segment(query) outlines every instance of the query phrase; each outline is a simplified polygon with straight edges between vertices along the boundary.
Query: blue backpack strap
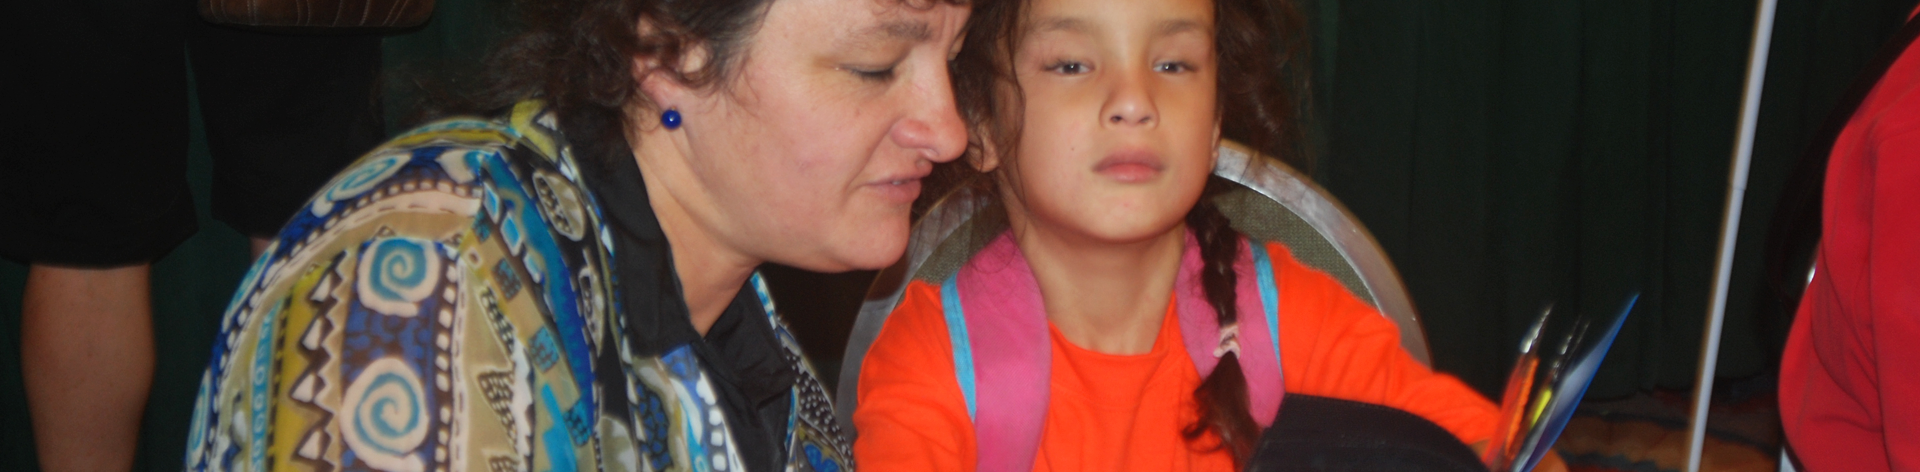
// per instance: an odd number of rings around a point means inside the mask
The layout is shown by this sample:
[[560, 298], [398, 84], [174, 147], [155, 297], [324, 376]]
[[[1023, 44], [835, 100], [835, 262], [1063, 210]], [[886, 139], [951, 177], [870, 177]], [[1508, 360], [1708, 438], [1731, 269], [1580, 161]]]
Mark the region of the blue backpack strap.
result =
[[965, 400], [970, 421], [976, 417], [977, 407], [975, 373], [971, 342], [971, 338], [968, 333], [966, 319], [957, 284], [958, 273], [945, 279], [941, 286], [941, 296], [944, 319], [946, 324], [954, 357], [955, 375]]
[[1268, 339], [1273, 341], [1271, 346], [1273, 355], [1277, 364], [1281, 358], [1278, 343], [1278, 301], [1277, 284], [1270, 255], [1267, 250], [1266, 245], [1248, 238], [1249, 250], [1257, 276], [1257, 285], [1269, 335]]

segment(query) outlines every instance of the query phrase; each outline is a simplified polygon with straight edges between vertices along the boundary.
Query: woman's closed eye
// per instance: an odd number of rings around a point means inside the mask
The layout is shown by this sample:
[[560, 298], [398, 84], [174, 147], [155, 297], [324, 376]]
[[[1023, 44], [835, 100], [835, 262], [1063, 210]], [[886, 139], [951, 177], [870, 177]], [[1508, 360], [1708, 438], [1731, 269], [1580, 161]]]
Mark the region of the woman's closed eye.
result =
[[864, 81], [882, 83], [892, 81], [896, 76], [897, 63], [876, 67], [848, 66], [842, 66], [841, 69], [850, 72]]

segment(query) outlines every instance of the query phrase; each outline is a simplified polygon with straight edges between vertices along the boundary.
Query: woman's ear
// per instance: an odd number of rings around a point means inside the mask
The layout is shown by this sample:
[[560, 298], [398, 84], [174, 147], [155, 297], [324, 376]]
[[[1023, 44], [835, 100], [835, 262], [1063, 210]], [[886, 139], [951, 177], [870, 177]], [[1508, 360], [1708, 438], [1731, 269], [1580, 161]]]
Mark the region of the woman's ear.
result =
[[[640, 92], [646, 96], [648, 103], [660, 109], [677, 107], [697, 91], [685, 82], [684, 78], [698, 76], [707, 64], [709, 56], [708, 50], [703, 43], [695, 43], [682, 49], [676, 59], [669, 65], [661, 56], [645, 55], [636, 55], [631, 58], [633, 76], [638, 83]], [[645, 38], [658, 33], [659, 28], [655, 27], [652, 20], [642, 17], [636, 26], [638, 36]]]
[[675, 67], [670, 69], [662, 66], [660, 58], [637, 56], [633, 58], [634, 75], [639, 83], [640, 92], [646, 95], [650, 102], [659, 108], [671, 108], [687, 100], [698, 92], [692, 86], [683, 81], [684, 77], [694, 76], [705, 66], [707, 51], [704, 46], [695, 46], [684, 51]]

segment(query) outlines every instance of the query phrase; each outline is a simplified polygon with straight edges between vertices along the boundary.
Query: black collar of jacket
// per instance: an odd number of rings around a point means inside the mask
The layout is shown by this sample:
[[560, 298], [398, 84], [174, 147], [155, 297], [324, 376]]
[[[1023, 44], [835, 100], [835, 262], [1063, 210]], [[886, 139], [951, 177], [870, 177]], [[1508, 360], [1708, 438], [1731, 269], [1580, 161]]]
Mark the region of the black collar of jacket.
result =
[[[756, 430], [763, 433], [735, 435], [751, 470], [770, 470], [757, 466], [765, 455], [748, 453], [761, 438], [774, 442], [763, 446], [785, 456], [783, 440], [764, 433], [785, 432], [786, 395], [790, 393], [797, 374], [774, 332], [751, 281], [744, 283], [704, 338], [694, 329], [672, 259], [670, 245], [652, 209], [640, 172], [624, 139], [598, 150], [576, 145], [586, 183], [597, 198], [613, 242], [615, 292], [622, 302], [628, 337], [632, 339], [633, 356], [658, 356], [686, 344], [706, 364], [715, 386], [735, 422], [736, 434]], [[743, 422], [735, 407], [766, 413], [778, 413], [778, 417]], [[765, 428], [750, 427], [746, 423], [764, 423]]]

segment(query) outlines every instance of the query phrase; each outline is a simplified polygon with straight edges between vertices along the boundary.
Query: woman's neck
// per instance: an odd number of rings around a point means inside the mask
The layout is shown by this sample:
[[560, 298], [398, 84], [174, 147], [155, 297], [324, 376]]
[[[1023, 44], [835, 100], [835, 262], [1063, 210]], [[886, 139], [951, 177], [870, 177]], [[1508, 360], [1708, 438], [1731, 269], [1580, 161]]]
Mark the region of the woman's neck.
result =
[[742, 286], [761, 262], [725, 244], [711, 228], [701, 224], [688, 206], [689, 198], [683, 198], [683, 194], [699, 191], [698, 180], [688, 167], [681, 149], [657, 129], [629, 134], [629, 142], [635, 144], [634, 156], [644, 182], [650, 205], [671, 248], [670, 255], [694, 329], [704, 336], [735, 297]]
[[1064, 235], [1014, 217], [1014, 239], [1031, 266], [1040, 289], [1048, 318], [1067, 340], [1080, 347], [1098, 352], [1122, 355], [1142, 354], [1151, 351], [1170, 303], [1185, 244], [1185, 226], [1180, 224], [1163, 234], [1139, 241], [1120, 243], [1089, 241], [1085, 238]]

